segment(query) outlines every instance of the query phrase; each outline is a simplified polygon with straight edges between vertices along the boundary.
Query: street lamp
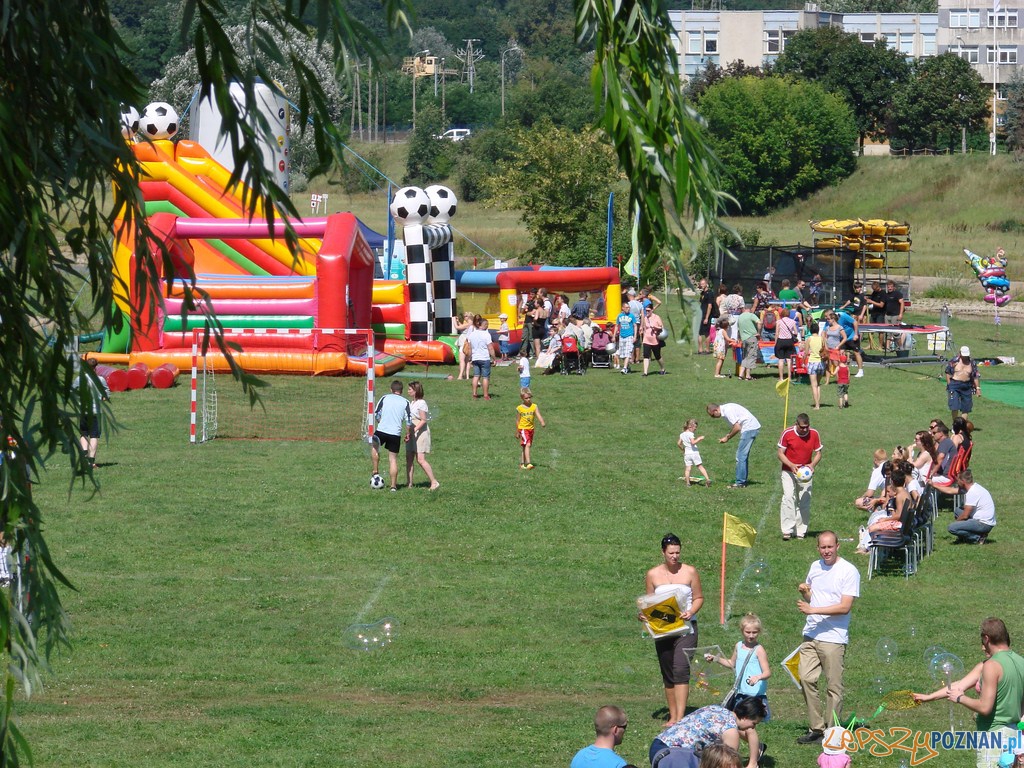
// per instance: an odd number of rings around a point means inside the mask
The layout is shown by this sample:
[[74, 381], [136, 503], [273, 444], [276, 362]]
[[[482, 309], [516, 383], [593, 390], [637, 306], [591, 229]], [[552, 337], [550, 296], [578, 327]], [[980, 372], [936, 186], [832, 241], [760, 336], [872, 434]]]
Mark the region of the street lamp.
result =
[[413, 70], [412, 75], [413, 79], [412, 94], [412, 105], [413, 127], [413, 131], [415, 131], [416, 125], [416, 97], [418, 73], [417, 71], [419, 58], [422, 54], [424, 56], [429, 54], [430, 50], [422, 50], [413, 55]]
[[508, 53], [515, 52], [522, 54], [522, 50], [514, 43], [501, 52], [501, 65], [500, 69], [501, 75], [501, 115], [505, 116], [505, 86], [506, 56]]
[[[992, 121], [990, 139], [990, 149], [993, 156], [997, 154], [996, 110], [997, 106], [998, 52], [996, 41], [996, 33], [998, 21], [997, 16], [997, 12], [994, 11], [992, 17], [992, 27], [993, 31], [992, 44], [992, 62], [993, 66], [992, 77], [993, 81], [992, 86]], [[998, 8], [998, 2], [995, 7]]]
[[[962, 154], [966, 155], [966, 124], [962, 122], [961, 129], [961, 148]], [[963, 37], [958, 35], [956, 39], [958, 42], [958, 57], [963, 58], [963, 49], [964, 41]], [[961, 95], [961, 101], [963, 101], [963, 95]]]

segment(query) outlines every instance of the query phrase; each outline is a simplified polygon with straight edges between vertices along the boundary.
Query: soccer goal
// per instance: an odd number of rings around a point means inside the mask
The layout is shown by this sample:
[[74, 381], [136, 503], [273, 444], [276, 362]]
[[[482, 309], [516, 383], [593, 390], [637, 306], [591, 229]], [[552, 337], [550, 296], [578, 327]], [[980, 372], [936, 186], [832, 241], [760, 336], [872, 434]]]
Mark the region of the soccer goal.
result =
[[260, 377], [264, 385], [257, 388], [258, 399], [254, 404], [231, 374], [227, 359], [211, 338], [204, 350], [204, 330], [193, 330], [190, 414], [190, 443], [197, 444], [217, 439], [322, 441], [366, 440], [373, 434], [374, 384], [374, 360], [373, 331], [365, 329], [225, 329], [224, 340], [230, 345], [237, 344], [244, 351], [232, 351], [237, 366]]

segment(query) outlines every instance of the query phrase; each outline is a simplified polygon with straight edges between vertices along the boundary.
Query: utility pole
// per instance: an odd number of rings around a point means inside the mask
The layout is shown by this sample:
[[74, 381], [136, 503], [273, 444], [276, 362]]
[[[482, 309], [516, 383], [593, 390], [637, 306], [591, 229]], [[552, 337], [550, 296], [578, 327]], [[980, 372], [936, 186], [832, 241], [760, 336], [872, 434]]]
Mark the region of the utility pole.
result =
[[522, 55], [522, 51], [513, 39], [505, 49], [501, 51], [501, 65], [500, 69], [501, 77], [501, 115], [505, 116], [505, 91], [506, 69], [506, 55], [514, 52]]
[[483, 42], [479, 39], [465, 39], [466, 47], [457, 51], [457, 57], [463, 62], [462, 81], [468, 81], [470, 93], [474, 93], [475, 73], [475, 63], [484, 57], [483, 53], [474, 49], [474, 43], [478, 43]]

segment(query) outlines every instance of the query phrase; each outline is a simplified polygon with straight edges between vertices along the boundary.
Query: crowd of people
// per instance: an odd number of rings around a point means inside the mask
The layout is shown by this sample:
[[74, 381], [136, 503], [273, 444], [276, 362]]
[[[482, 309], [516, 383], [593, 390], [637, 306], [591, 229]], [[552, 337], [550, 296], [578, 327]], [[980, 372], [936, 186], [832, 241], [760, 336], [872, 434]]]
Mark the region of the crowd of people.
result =
[[[770, 718], [766, 680], [772, 675], [767, 652], [759, 641], [762, 619], [750, 613], [739, 621], [742, 637], [729, 655], [706, 654], [703, 660], [733, 669], [735, 684], [724, 702], [688, 712], [691, 671], [699, 641], [698, 615], [705, 601], [697, 568], [683, 561], [681, 539], [670, 532], [661, 540], [662, 562], [646, 572], [645, 593], [662, 616], [666, 599], [674, 598], [683, 627], [661, 635], [651, 628], [651, 614], [641, 610], [638, 616], [655, 638], [655, 652], [664, 686], [668, 715], [664, 728], [651, 743], [648, 755], [652, 768], [696, 768], [707, 765], [757, 767], [768, 748], [756, 732], [758, 724]], [[958, 496], [949, 532], [962, 541], [982, 543], [995, 525], [995, 505], [989, 492], [978, 484], [964, 461], [973, 451], [970, 421], [958, 414], [950, 429], [938, 418], [914, 435], [913, 445], [875, 451], [868, 489], [853, 504], [867, 514], [859, 552], [875, 544], [874, 536], [897, 532], [915, 516], [907, 514], [930, 494]], [[807, 731], [795, 739], [799, 745], [822, 745], [821, 765], [839, 765], [845, 751], [826, 736], [829, 724], [842, 717], [846, 650], [853, 607], [860, 595], [861, 577], [857, 566], [840, 556], [841, 541], [834, 531], [826, 530], [817, 535], [818, 558], [811, 563], [804, 581], [797, 585], [796, 609], [803, 615], [802, 641], [797, 651], [798, 675], [807, 715]], [[1009, 650], [1009, 636], [1002, 620], [991, 618], [982, 623], [982, 643], [987, 659], [957, 684], [929, 694], [915, 694], [922, 702], [946, 697], [976, 713], [978, 730], [1011, 732], [1024, 712], [1024, 659]], [[781, 435], [776, 446], [783, 490], [779, 521], [784, 542], [807, 536], [814, 473], [823, 456], [822, 440], [804, 412]], [[598, 740], [574, 759], [571, 768], [621, 768], [627, 763], [613, 751], [625, 734], [626, 714], [619, 708], [602, 709], [595, 720]], [[739, 437], [735, 488], [747, 485], [748, 459], [762, 426], [753, 414], [739, 403], [708, 404], [708, 415], [725, 420], [730, 427], [720, 443]], [[692, 466], [703, 469], [698, 450], [697, 420], [689, 418], [679, 439], [688, 479]], [[978, 765], [996, 768], [1008, 755], [988, 747], [980, 751]], [[824, 697], [819, 693], [820, 679], [824, 678]], [[741, 747], [749, 754], [745, 761], [739, 756]]]

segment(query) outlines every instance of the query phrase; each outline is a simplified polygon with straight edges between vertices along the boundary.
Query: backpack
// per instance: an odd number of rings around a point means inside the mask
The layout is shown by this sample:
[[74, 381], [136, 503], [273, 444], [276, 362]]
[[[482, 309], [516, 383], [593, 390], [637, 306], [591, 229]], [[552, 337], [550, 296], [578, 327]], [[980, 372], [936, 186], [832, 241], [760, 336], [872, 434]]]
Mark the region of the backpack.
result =
[[763, 317], [763, 328], [767, 330], [773, 330], [775, 329], [778, 316], [774, 309], [767, 309]]

